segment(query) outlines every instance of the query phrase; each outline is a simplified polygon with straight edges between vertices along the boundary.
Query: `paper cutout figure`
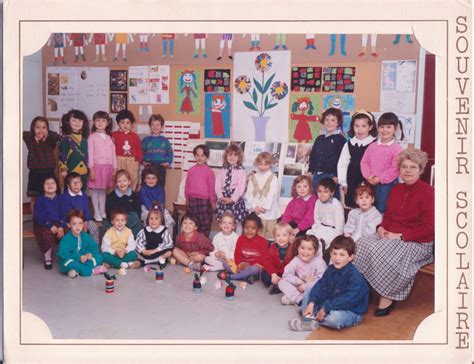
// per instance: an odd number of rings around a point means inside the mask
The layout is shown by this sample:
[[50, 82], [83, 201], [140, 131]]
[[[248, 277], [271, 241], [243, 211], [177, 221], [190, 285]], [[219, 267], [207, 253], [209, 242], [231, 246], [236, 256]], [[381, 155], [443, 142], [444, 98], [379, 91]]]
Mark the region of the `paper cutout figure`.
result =
[[[377, 34], [371, 34], [371, 54], [373, 57], [377, 57], [378, 55], [376, 52], [376, 46], [377, 38]], [[362, 34], [362, 47], [361, 52], [357, 55], [360, 57], [364, 56], [366, 51], [367, 43], [369, 34]]]
[[315, 34], [305, 34], [306, 42], [305, 50], [311, 49], [315, 50], [316, 49], [315, 42]]
[[64, 64], [66, 63], [64, 55], [64, 48], [66, 47], [67, 39], [67, 35], [64, 33], [52, 33], [48, 41], [47, 45], [49, 46], [53, 43], [54, 53], [54, 63], [52, 64], [57, 65], [58, 55], [60, 55], [62, 63]]
[[138, 50], [140, 51], [138, 52], [149, 52], [150, 48], [149, 50], [148, 40], [150, 36], [154, 36], [154, 34], [146, 33], [138, 33], [139, 36], [140, 46]]
[[226, 41], [227, 43], [227, 49], [228, 57], [229, 59], [233, 59], [232, 52], [232, 44], [233, 34], [231, 33], [225, 33], [223, 34], [222, 34], [219, 46], [219, 55], [217, 59], [218, 61], [222, 59], [223, 52], [225, 44]]
[[193, 103], [192, 105], [191, 95], [193, 95], [196, 99], [197, 95], [196, 93], [197, 87], [196, 77], [193, 70], [188, 70], [183, 71], [179, 81], [179, 87], [180, 93], [184, 93], [185, 96], [181, 104], [180, 109], [181, 113], [187, 113], [194, 112]]
[[287, 50], [286, 41], [286, 34], [276, 34], [275, 45], [273, 49], [276, 50], [280, 48], [281, 45], [282, 49]]
[[[401, 38], [401, 34], [397, 34], [392, 44], [395, 45], [396, 45], [400, 42]], [[413, 41], [410, 34], [406, 34], [405, 37], [407, 43], [413, 43]]]
[[126, 50], [127, 44], [134, 41], [133, 36], [131, 33], [109, 33], [109, 41], [111, 41], [115, 38], [115, 45], [116, 43], [115, 53], [113, 61], [117, 61], [120, 48], [121, 46], [122, 50], [122, 60], [126, 62], [127, 61], [126, 54]]
[[94, 41], [96, 53], [96, 57], [94, 61], [96, 64], [99, 60], [99, 54], [102, 53], [102, 59], [103, 61], [107, 61], [107, 59], [105, 55], [105, 46], [107, 42], [107, 37], [105, 33], [91, 33], [88, 40], [89, 44], [90, 42], [91, 44], [93, 39]]
[[173, 33], [163, 33], [162, 36], [163, 53], [162, 58], [166, 58], [168, 46], [168, 42], [169, 44], [169, 53], [170, 59], [174, 57], [173, 51], [174, 53], [174, 45], [176, 37], [177, 36]]
[[84, 62], [86, 61], [84, 53], [84, 45], [88, 44], [87, 40], [86, 35], [85, 33], [71, 33], [69, 37], [70, 41], [70, 46], [74, 46], [75, 54], [74, 64], [75, 63], [77, 63], [80, 52], [81, 57]]
[[[261, 50], [260, 45], [260, 34], [258, 33], [252, 33], [250, 34], [251, 42], [251, 46], [249, 49], [249, 51], [253, 51], [255, 50], [259, 51]], [[243, 34], [243, 38], [245, 38], [247, 34]]]
[[[340, 34], [340, 53], [342, 56], [346, 56], [345, 45], [346, 35], [344, 34]], [[336, 34], [331, 34], [330, 37], [331, 43], [329, 56], [333, 56], [335, 54], [336, 40]]]
[[309, 97], [302, 97], [293, 103], [292, 108], [292, 112], [290, 118], [296, 121], [296, 125], [293, 138], [300, 143], [304, 142], [309, 143], [314, 139], [310, 128], [308, 124], [310, 122], [315, 122], [319, 121], [319, 116], [313, 115], [314, 107]]
[[199, 57], [199, 50], [201, 50], [201, 54], [203, 58], [207, 58], [206, 49], [206, 39], [207, 35], [204, 33], [196, 33], [194, 34], [195, 46], [195, 52], [193, 56], [195, 59]]
[[218, 94], [214, 93], [212, 94], [205, 94], [205, 101], [206, 109], [205, 116], [205, 123], [204, 127], [205, 131], [205, 138], [230, 138], [230, 94]]

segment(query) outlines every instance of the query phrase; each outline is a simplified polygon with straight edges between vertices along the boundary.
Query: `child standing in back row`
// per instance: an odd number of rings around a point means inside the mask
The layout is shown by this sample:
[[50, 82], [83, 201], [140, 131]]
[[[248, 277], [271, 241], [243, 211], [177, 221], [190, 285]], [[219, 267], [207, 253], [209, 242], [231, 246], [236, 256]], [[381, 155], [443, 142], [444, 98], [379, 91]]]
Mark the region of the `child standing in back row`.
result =
[[173, 152], [172, 147], [168, 139], [164, 136], [160, 135], [164, 126], [165, 120], [160, 114], [157, 115], [153, 114], [149, 120], [149, 124], [151, 135], [146, 137], [142, 140], [141, 145], [143, 152], [143, 164], [146, 166], [150, 165], [156, 168], [158, 172], [160, 185], [164, 187], [166, 180], [166, 169], [173, 163]]
[[[379, 137], [377, 142], [370, 144], [365, 152], [361, 162], [361, 169], [363, 177], [375, 188], [376, 205], [377, 209], [380, 213], [385, 213], [387, 199], [393, 186], [398, 183], [399, 169], [397, 163], [398, 156], [403, 149], [396, 141], [395, 134], [398, 127], [402, 128], [401, 123], [395, 113], [388, 112], [381, 115], [377, 123]], [[402, 131], [402, 140], [403, 138], [403, 129]]]

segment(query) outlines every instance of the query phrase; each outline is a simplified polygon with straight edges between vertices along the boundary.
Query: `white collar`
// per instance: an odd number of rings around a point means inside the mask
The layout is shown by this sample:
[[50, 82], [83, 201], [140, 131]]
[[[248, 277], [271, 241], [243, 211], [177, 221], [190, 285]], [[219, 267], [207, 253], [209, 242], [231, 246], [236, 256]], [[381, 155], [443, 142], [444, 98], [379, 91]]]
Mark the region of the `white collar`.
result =
[[71, 197], [80, 196], [84, 195], [83, 194], [81, 189], [78, 193], [74, 193], [68, 189], [68, 192]]
[[301, 199], [305, 201], [308, 201], [312, 196], [311, 192], [310, 194], [306, 195], [308, 196], [302, 197], [298, 196], [297, 198]]
[[391, 140], [391, 141], [387, 143], [383, 143], [379, 140], [381, 139], [377, 139], [377, 145], [382, 145], [389, 146], [393, 144], [395, 142], [395, 138]]
[[358, 138], [354, 136], [354, 137], [350, 139], [350, 143], [353, 145], [359, 144], [357, 145], [364, 146], [370, 144], [376, 138], [371, 135], [368, 135], [366, 138], [362, 139], [358, 139]]
[[118, 188], [115, 188], [115, 192], [118, 197], [122, 197], [126, 195], [127, 196], [131, 196], [132, 194], [132, 190], [130, 186], [129, 188], [128, 188], [126, 193], [122, 193]]
[[323, 131], [324, 129], [324, 135], [327, 137], [334, 135], [341, 134], [341, 129], [339, 128], [336, 129], [332, 132], [328, 134], [328, 133], [324, 127]]
[[149, 232], [152, 232], [159, 233], [165, 229], [166, 228], [162, 225], [160, 225], [157, 229], [152, 229], [150, 226], [146, 226], [146, 230]]

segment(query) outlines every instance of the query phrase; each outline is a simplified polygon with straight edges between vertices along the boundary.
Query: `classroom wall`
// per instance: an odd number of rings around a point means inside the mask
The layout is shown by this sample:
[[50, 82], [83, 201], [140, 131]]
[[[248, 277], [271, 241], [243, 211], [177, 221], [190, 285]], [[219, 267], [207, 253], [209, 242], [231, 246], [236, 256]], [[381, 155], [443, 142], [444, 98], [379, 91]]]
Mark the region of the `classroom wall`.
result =
[[[378, 35], [376, 48], [377, 57], [370, 56], [370, 35], [368, 41], [367, 54], [362, 57], [358, 55], [361, 50], [361, 35], [346, 35], [346, 56], [342, 56], [339, 51], [340, 39], [337, 35], [336, 51], [334, 56], [329, 56], [330, 44], [330, 34], [316, 35], [315, 42], [317, 50], [304, 50], [306, 43], [304, 34], [292, 34], [287, 36], [287, 46], [291, 53], [291, 66], [347, 66], [356, 67], [355, 85], [354, 95], [355, 99], [355, 109], [362, 108], [373, 111], [379, 111], [380, 99], [380, 76], [381, 62], [385, 60], [418, 60], [420, 48], [419, 44], [412, 35], [413, 44], [406, 43], [404, 34], [399, 44], [392, 45], [395, 35]], [[106, 66], [113, 70], [124, 70], [129, 66], [148, 65], [170, 65], [170, 103], [166, 105], [152, 105], [153, 113], [161, 113], [167, 120], [182, 121], [201, 121], [201, 136], [203, 136], [204, 106], [201, 114], [191, 115], [178, 113], [175, 100], [176, 82], [175, 72], [177, 68], [188, 67], [197, 70], [201, 70], [209, 68], [222, 68], [233, 69], [232, 61], [227, 58], [227, 48], [224, 49], [223, 60], [217, 61], [219, 50], [220, 34], [209, 34], [206, 43], [207, 59], [201, 58], [193, 59], [195, 41], [191, 35], [178, 34], [175, 43], [174, 58], [163, 58], [161, 33], [149, 38], [150, 52], [138, 52], [140, 45], [138, 35], [134, 35], [135, 41], [127, 45], [127, 63], [122, 60], [120, 50], [118, 61], [113, 61], [115, 46], [114, 42], [107, 44], [106, 49], [107, 62], [100, 61], [95, 64], [95, 45], [91, 44], [85, 46], [86, 63], [79, 58], [78, 62], [74, 63], [74, 48], [69, 46], [65, 47], [66, 67], [95, 67]], [[181, 170], [169, 170], [166, 186], [167, 204], [169, 209], [178, 195], [179, 183], [181, 176]], [[233, 52], [248, 51], [250, 46], [250, 35], [234, 34], [233, 47]], [[43, 80], [46, 76], [46, 67], [53, 67], [53, 46], [44, 46], [42, 50], [42, 70]], [[275, 35], [261, 34], [261, 41], [260, 46], [263, 51], [272, 51], [275, 43]], [[45, 85], [42, 86], [43, 111], [46, 115], [46, 104]], [[138, 105], [129, 105], [129, 109], [138, 117]], [[232, 80], [237, 75], [232, 75]]]

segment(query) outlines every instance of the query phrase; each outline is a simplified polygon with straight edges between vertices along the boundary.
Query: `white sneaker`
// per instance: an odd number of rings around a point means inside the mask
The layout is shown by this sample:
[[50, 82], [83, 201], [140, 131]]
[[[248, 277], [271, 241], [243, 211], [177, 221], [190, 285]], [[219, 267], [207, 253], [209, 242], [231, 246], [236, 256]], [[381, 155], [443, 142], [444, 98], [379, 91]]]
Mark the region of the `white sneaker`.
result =
[[127, 269], [129, 266], [130, 265], [126, 262], [122, 262], [120, 265], [121, 268]]
[[67, 272], [69, 273], [67, 273], [70, 278], [74, 278], [77, 277], [78, 273], [74, 270], [72, 269]]
[[294, 303], [285, 295], [284, 295], [281, 297], [281, 301], [282, 305], [291, 305]]

